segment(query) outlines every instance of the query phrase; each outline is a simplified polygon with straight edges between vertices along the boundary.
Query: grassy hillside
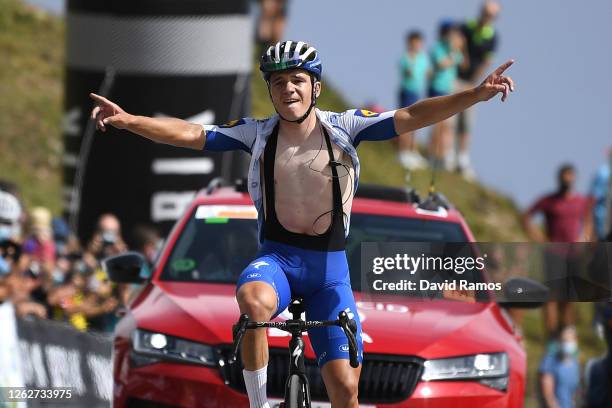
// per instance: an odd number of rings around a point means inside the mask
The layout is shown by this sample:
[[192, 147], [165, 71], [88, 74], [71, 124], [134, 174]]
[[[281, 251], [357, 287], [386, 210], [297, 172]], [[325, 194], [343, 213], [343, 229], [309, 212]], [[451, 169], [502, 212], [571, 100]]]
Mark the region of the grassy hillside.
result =
[[[57, 215], [61, 204], [61, 152], [62, 79], [64, 58], [64, 20], [26, 6], [18, 0], [0, 0], [0, 71], [0, 174], [0, 178], [18, 183], [27, 205], [48, 205]], [[437, 190], [443, 192], [464, 214], [477, 238], [482, 241], [521, 241], [525, 238], [518, 227], [517, 208], [511, 199], [477, 183], [469, 183], [454, 174], [441, 172], [437, 177]], [[401, 186], [405, 184], [405, 173], [397, 162], [394, 142], [363, 143], [358, 149], [362, 160], [362, 182]], [[535, 383], [534, 374], [543, 348], [541, 320], [539, 310], [527, 313], [524, 326], [529, 354], [529, 391], [532, 396]], [[583, 350], [582, 359], [603, 351], [601, 343], [594, 339], [590, 326], [592, 309], [590, 304], [580, 304], [578, 308], [578, 322]], [[265, 117], [273, 112], [264, 83], [257, 71], [253, 74], [253, 117]], [[323, 109], [341, 111], [350, 107], [326, 80], [319, 106]], [[412, 175], [411, 183], [422, 195], [426, 194], [431, 176], [430, 171], [421, 171]]]
[[0, 178], [16, 182], [21, 188], [25, 201], [29, 204], [44, 204], [59, 213], [61, 203], [60, 188], [61, 153], [62, 149], [60, 130], [62, 109], [62, 83], [64, 52], [64, 26], [63, 21], [14, 0], [0, 0], [0, 96]]

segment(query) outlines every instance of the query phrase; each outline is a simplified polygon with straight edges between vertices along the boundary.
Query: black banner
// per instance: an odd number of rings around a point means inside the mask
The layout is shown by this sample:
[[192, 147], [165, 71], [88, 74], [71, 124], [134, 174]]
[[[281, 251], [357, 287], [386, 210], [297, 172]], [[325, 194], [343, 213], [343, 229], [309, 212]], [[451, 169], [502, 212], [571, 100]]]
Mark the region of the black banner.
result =
[[29, 390], [40, 389], [67, 389], [71, 391], [61, 399], [46, 399], [42, 398], [28, 399], [28, 407], [60, 407], [69, 406], [95, 408], [110, 407], [113, 387], [111, 358], [113, 337], [81, 332], [66, 324], [47, 320], [31, 319], [17, 319], [17, 331], [22, 360], [22, 366], [25, 388]]

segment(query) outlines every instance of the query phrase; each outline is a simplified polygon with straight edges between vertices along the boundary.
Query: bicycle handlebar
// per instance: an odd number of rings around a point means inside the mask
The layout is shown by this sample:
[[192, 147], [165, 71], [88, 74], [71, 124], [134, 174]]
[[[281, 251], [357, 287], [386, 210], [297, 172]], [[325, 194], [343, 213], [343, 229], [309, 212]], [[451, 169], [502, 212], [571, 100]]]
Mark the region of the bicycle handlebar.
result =
[[241, 341], [247, 329], [268, 328], [275, 328], [287, 331], [291, 333], [302, 332], [310, 328], [329, 326], [338, 326], [342, 328], [349, 342], [349, 359], [351, 367], [356, 368], [359, 366], [357, 355], [357, 343], [356, 339], [357, 325], [354, 319], [350, 319], [345, 311], [341, 311], [338, 316], [338, 320], [324, 321], [315, 321], [289, 320], [282, 322], [263, 322], [249, 321], [247, 314], [242, 314], [239, 320], [233, 327], [233, 346], [229, 361], [233, 364], [236, 360]]
[[240, 316], [238, 323], [233, 326], [233, 343], [232, 352], [230, 356], [229, 363], [235, 363], [237, 356], [239, 347], [246, 330], [249, 322], [247, 313]]
[[351, 367], [356, 368], [360, 365], [359, 364], [357, 353], [357, 342], [355, 336], [357, 332], [357, 325], [355, 319], [349, 319], [348, 315], [345, 311], [341, 311], [338, 316], [338, 321], [340, 322], [340, 326], [343, 330], [349, 342], [349, 359]]

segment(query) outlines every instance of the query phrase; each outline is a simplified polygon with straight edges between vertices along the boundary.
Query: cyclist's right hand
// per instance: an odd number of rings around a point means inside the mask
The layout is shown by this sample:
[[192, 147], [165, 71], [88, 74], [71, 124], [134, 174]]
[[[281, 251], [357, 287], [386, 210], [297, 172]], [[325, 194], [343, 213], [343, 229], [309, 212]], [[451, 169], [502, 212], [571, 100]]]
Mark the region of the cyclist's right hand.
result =
[[91, 113], [91, 119], [95, 121], [96, 129], [106, 132], [106, 125], [110, 125], [119, 129], [125, 129], [127, 126], [132, 116], [124, 111], [121, 107], [107, 99], [94, 93], [90, 93], [90, 97], [94, 100], [95, 105]]

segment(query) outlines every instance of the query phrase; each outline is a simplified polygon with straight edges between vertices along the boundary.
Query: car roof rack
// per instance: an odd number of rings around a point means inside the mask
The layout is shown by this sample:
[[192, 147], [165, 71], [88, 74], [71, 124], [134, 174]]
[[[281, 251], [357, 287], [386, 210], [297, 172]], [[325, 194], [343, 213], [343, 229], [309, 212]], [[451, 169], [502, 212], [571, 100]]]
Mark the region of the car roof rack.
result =
[[242, 178], [236, 179], [232, 185], [229, 184], [225, 178], [221, 177], [215, 177], [208, 183], [207, 187], [203, 189], [204, 193], [207, 195], [209, 195], [219, 188], [232, 186], [238, 192], [246, 192], [248, 191], [246, 178]]
[[413, 204], [416, 203], [420, 203], [420, 198], [417, 192], [411, 188], [405, 188], [386, 186], [371, 184], [360, 184], [355, 196], [357, 198], [377, 199], [396, 202], [409, 203]]
[[448, 199], [442, 193], [438, 192], [431, 192], [425, 200], [418, 204], [418, 208], [423, 210], [432, 211], [437, 211], [441, 207], [447, 210], [454, 208], [454, 207]]

